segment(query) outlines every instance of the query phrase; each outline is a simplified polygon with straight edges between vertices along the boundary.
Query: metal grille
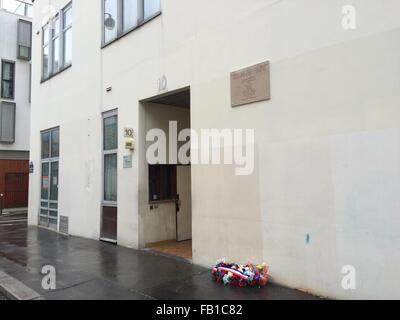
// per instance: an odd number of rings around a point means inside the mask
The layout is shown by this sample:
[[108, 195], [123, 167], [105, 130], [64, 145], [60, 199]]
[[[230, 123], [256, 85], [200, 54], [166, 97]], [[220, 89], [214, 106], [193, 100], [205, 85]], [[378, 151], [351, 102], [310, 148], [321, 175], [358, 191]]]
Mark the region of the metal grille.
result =
[[60, 216], [60, 233], [68, 234], [68, 222], [69, 218], [65, 216]]
[[68, 235], [69, 219], [69, 217], [64, 216], [60, 216], [60, 221], [59, 232], [64, 234]]

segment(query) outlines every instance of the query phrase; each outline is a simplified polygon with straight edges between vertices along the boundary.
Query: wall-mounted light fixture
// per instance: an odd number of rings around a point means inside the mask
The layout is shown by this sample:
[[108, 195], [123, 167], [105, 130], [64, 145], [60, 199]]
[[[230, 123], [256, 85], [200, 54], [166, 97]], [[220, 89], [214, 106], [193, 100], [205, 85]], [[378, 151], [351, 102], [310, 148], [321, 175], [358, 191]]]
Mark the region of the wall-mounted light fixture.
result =
[[116, 24], [115, 19], [113, 19], [111, 14], [107, 13], [105, 13], [105, 17], [106, 16], [108, 17], [104, 20], [104, 24], [105, 26], [108, 30], [112, 30], [114, 29]]

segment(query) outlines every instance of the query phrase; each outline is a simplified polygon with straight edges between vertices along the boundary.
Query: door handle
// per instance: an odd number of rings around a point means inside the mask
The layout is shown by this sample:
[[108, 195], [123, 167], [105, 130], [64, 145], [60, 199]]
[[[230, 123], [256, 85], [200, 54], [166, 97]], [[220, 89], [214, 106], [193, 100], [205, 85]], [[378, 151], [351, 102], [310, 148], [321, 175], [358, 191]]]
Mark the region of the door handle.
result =
[[179, 212], [180, 211], [181, 201], [179, 198], [179, 195], [177, 195], [175, 201], [176, 208], [176, 212]]

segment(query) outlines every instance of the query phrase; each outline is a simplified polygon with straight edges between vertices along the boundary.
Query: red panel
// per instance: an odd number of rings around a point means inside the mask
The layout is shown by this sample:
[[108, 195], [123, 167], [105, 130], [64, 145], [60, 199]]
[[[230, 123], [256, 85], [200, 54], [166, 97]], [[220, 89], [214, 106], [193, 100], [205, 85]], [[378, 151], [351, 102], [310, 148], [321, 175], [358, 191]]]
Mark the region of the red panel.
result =
[[113, 240], [117, 240], [117, 208], [113, 207], [103, 207], [102, 222], [102, 238], [107, 238]]
[[28, 189], [29, 173], [28, 175], [29, 167], [29, 161], [25, 160], [0, 160], [0, 193], [4, 194], [3, 205], [4, 208], [8, 208], [27, 207], [28, 203]]
[[28, 206], [28, 197], [29, 177], [29, 173], [7, 173], [5, 176], [5, 182], [4, 205], [5, 208], [20, 208]]

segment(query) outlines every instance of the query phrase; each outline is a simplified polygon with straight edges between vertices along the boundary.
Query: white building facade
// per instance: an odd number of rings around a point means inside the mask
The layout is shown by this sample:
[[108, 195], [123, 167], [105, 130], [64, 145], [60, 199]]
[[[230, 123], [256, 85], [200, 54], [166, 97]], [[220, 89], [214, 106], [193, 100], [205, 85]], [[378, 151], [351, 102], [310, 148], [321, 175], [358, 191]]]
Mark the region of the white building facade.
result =
[[[305, 1], [243, 0], [200, 1], [186, 0], [110, 0], [100, 1], [36, 0], [34, 4], [33, 39], [31, 155], [33, 172], [30, 176], [29, 223], [72, 235], [115, 242], [126, 247], [141, 249], [159, 241], [192, 239], [193, 263], [210, 266], [222, 258], [240, 263], [264, 261], [270, 265], [273, 282], [333, 298], [400, 298], [400, 290], [391, 284], [399, 280], [400, 254], [399, 192], [400, 188], [400, 59], [400, 4], [397, 0]], [[177, 124], [177, 132], [189, 128], [196, 132], [206, 129], [254, 129], [254, 170], [248, 175], [236, 175], [236, 165], [182, 163], [173, 159], [162, 166], [150, 164], [146, 153], [151, 144], [145, 138], [151, 129], [162, 129], [168, 133], [167, 140], [171, 145], [171, 121]], [[269, 61], [269, 98], [232, 108], [232, 72], [261, 63]], [[356, 270], [356, 290], [343, 284], [344, 270]]]
[[0, 5], [0, 192], [1, 196], [0, 207], [4, 208], [27, 207], [28, 189], [28, 175], [30, 124], [30, 87], [31, 31], [30, 4], [8, 0], [1, 0]]

